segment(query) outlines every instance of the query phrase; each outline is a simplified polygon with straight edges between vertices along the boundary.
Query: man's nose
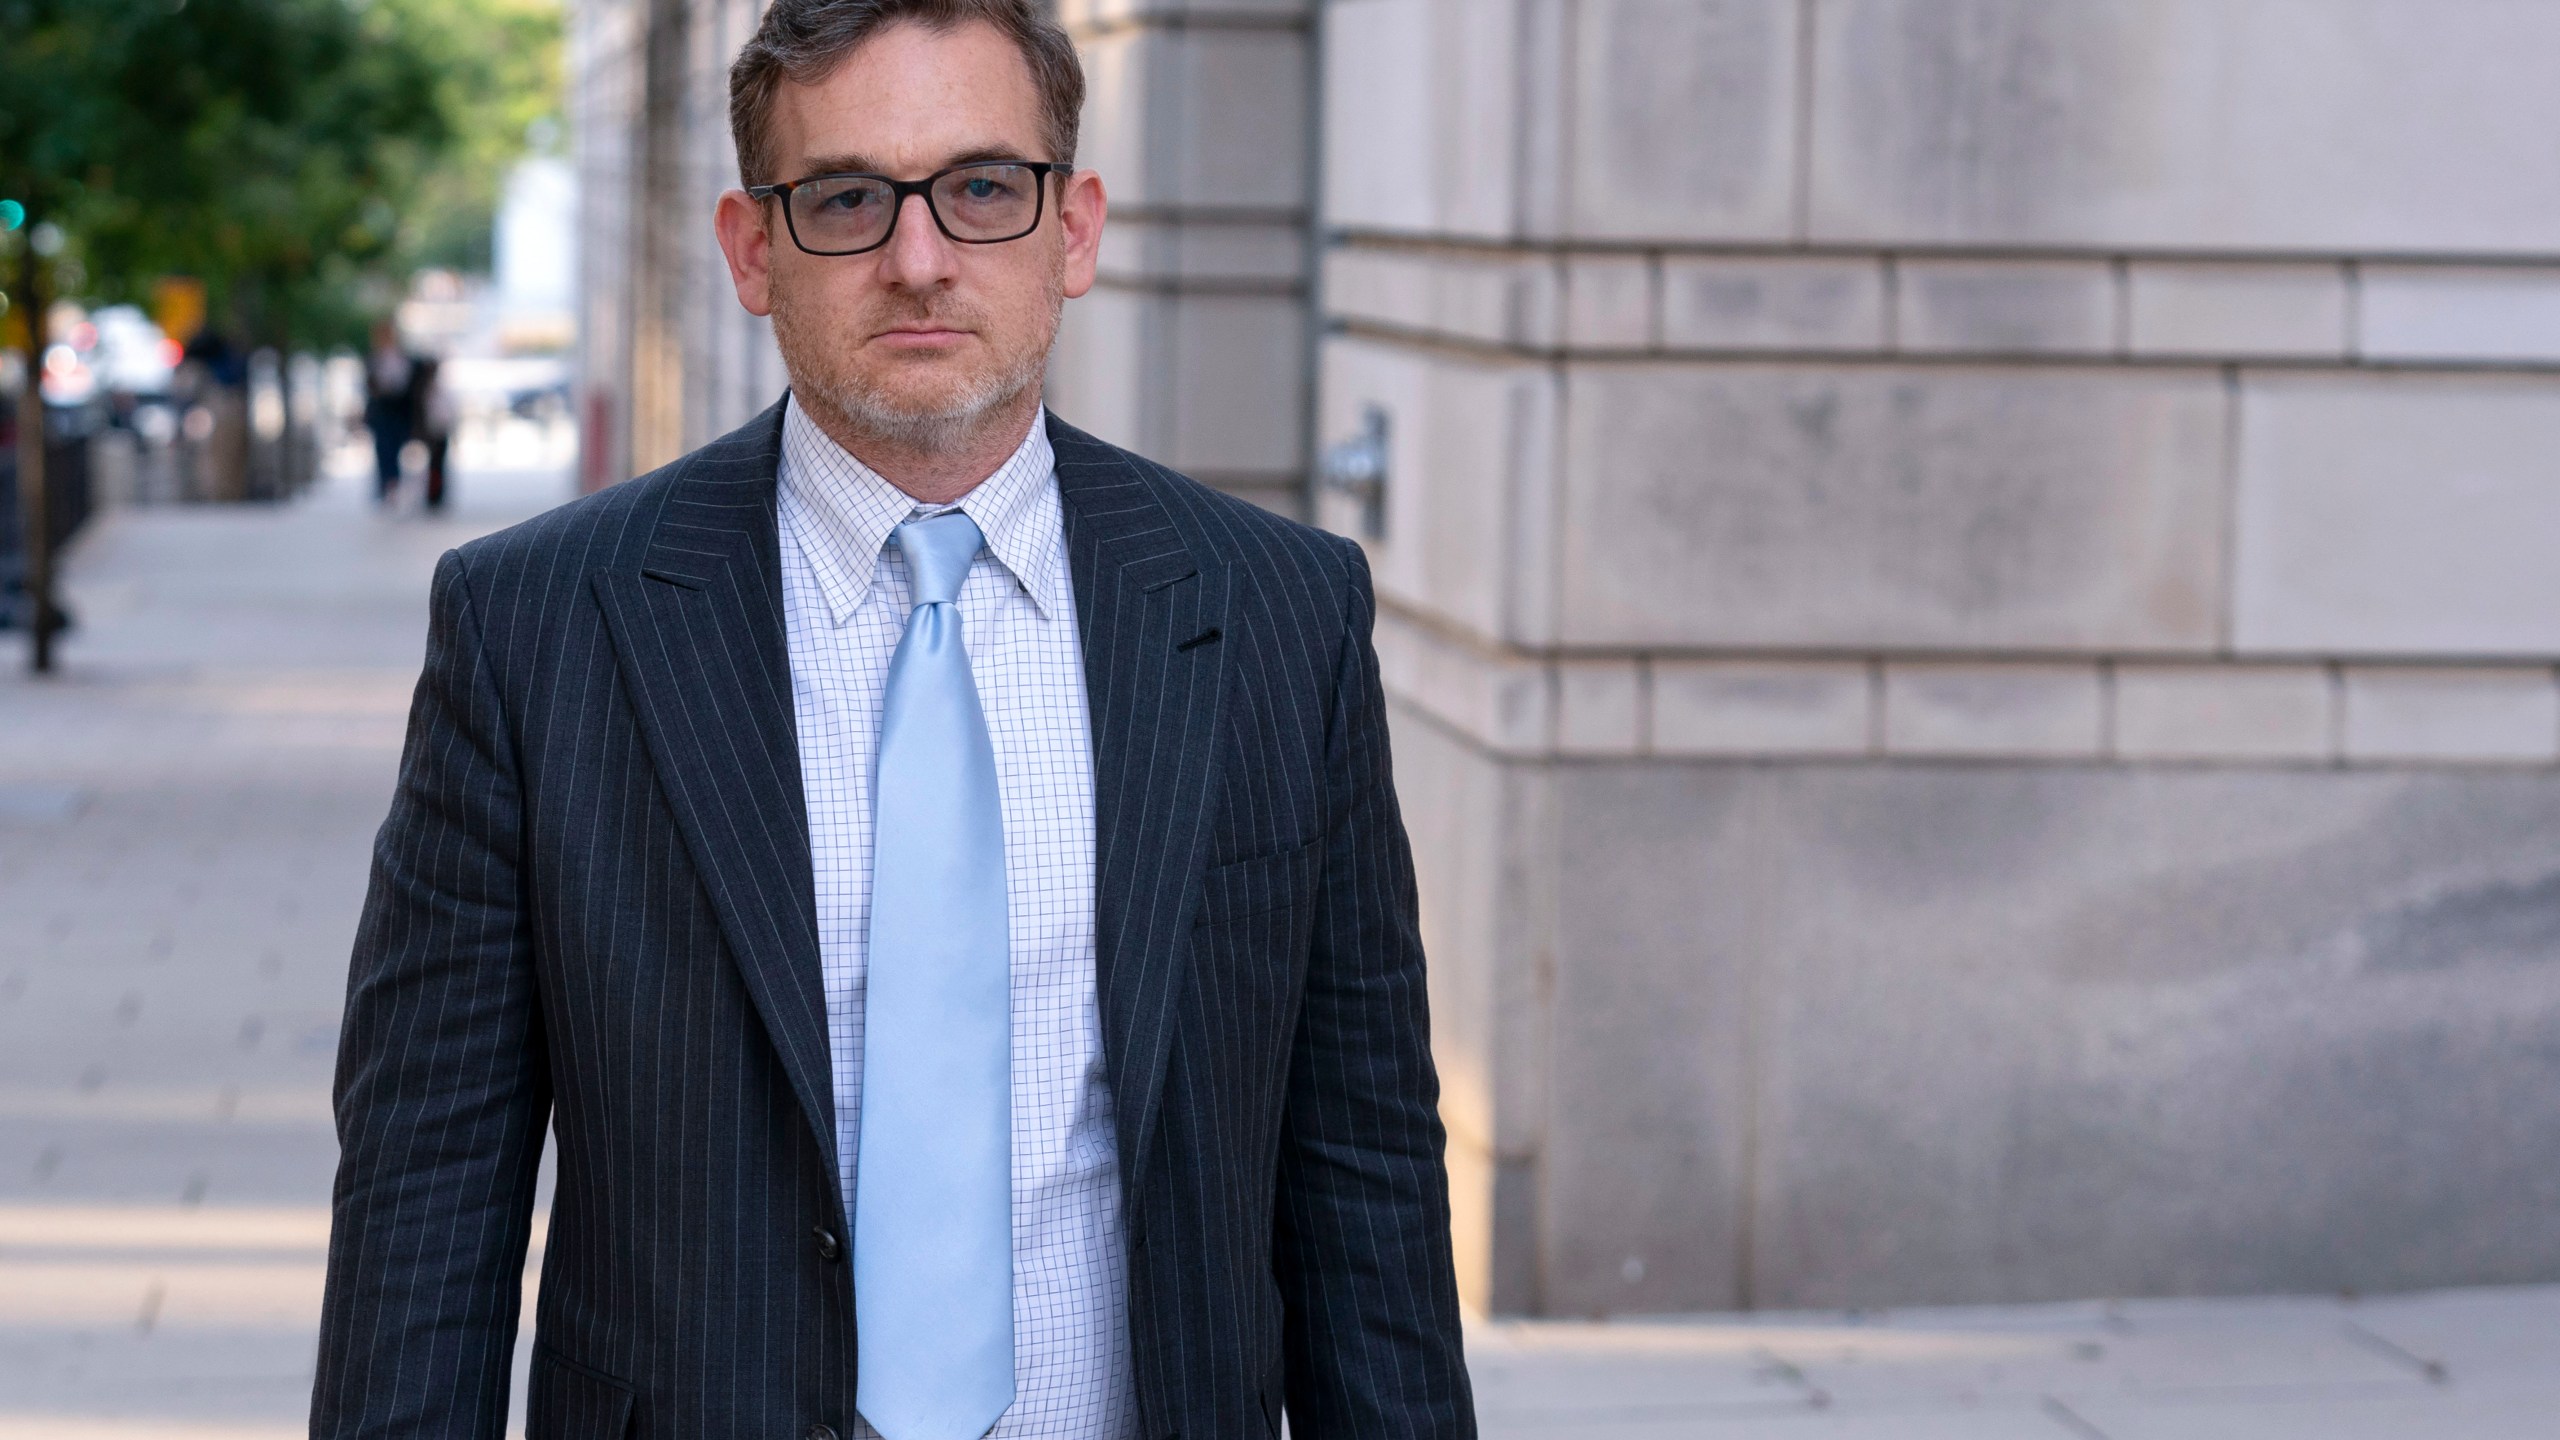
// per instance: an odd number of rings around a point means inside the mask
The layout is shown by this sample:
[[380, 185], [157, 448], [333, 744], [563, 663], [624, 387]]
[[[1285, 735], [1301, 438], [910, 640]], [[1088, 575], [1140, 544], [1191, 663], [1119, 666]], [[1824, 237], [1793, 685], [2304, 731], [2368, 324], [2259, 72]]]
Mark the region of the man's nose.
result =
[[953, 245], [940, 230], [923, 195], [905, 197], [890, 243], [883, 250], [880, 275], [886, 282], [908, 288], [925, 288], [948, 282], [954, 275], [957, 263]]

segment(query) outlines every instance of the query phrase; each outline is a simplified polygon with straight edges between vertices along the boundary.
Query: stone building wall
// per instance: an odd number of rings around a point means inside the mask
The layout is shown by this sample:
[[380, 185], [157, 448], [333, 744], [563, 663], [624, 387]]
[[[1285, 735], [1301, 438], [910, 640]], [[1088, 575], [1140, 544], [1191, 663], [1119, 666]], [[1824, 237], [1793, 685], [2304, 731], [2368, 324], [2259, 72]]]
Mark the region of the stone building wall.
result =
[[1311, 0], [1061, 0], [1059, 15], [1078, 39], [1090, 86], [1080, 161], [1102, 173], [1110, 199], [1101, 277], [1094, 292], [1068, 306], [1049, 386], [1059, 414], [1099, 435], [1287, 514], [1304, 514], [1313, 370], [1308, 298], [1313, 192]]
[[1332, 0], [1325, 11], [1323, 436], [1387, 416], [1393, 457], [1375, 559], [1403, 798], [1419, 844], [1467, 1283], [1492, 1308], [1559, 1314], [2425, 1285], [2559, 1276], [2560, 1120], [2560, 310], [2560, 7], [2484, 0]]

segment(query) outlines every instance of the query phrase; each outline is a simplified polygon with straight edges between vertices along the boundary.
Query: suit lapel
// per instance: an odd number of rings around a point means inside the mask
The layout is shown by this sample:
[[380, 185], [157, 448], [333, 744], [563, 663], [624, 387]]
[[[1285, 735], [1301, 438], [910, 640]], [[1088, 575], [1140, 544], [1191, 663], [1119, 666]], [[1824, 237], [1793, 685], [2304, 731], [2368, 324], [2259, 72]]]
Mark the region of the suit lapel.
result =
[[1136, 1196], [1157, 1118], [1189, 944], [1187, 930], [1201, 874], [1228, 644], [1183, 644], [1223, 626], [1229, 599], [1228, 572], [1186, 544], [1169, 510], [1125, 455], [1052, 418], [1051, 427], [1083, 650], [1094, 750], [1097, 861], [1096, 948], [1107, 1070], [1114, 1097], [1124, 1194]]
[[809, 844], [782, 608], [776, 506], [782, 411], [778, 404], [752, 424], [687, 461], [659, 515], [639, 574], [600, 570], [591, 579], [664, 793], [748, 989], [821, 1147], [835, 1161], [832, 1078]]
[[[782, 417], [780, 407], [690, 461], [661, 512], [640, 574], [600, 571], [591, 579], [669, 804], [749, 991], [824, 1153], [836, 1164], [832, 1081], [809, 845], [782, 613], [775, 500]], [[1084, 659], [1095, 756], [1097, 972], [1124, 1187], [1135, 1196], [1158, 1116], [1203, 858], [1228, 644], [1184, 644], [1223, 626], [1230, 594], [1227, 570], [1187, 546], [1165, 505], [1122, 453], [1053, 419], [1051, 427]]]

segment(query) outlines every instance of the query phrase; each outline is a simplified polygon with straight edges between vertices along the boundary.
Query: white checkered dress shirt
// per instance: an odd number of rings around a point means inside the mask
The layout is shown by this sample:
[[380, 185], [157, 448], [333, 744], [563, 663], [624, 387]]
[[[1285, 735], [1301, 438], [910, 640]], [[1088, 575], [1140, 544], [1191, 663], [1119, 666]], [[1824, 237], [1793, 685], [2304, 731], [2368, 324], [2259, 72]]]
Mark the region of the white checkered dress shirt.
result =
[[[888, 536], [905, 520], [954, 508], [968, 513], [986, 537], [958, 598], [965, 644], [992, 742], [1004, 816], [1011, 952], [1013, 1246], [1017, 1397], [990, 1435], [1066, 1440], [1126, 1440], [1135, 1423], [1113, 1110], [1103, 1065], [1094, 926], [1095, 822], [1089, 719], [1060, 502], [1044, 414], [1009, 461], [952, 507], [921, 507], [827, 437], [794, 401], [787, 408], [779, 483], [779, 536], [788, 646], [812, 852], [844, 1193], [850, 1211], [858, 1150], [873, 814], [872, 780], [887, 674], [912, 606], [909, 571]], [[856, 1436], [877, 1440], [871, 1425], [857, 1420]]]

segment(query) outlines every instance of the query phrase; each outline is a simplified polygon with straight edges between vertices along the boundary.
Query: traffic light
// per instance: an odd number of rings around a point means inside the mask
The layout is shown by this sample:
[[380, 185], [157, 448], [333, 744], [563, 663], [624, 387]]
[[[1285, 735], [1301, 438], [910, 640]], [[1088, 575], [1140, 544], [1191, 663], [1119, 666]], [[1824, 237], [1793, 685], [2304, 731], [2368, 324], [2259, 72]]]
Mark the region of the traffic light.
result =
[[13, 199], [0, 199], [0, 231], [16, 231], [24, 224], [26, 216], [25, 206], [20, 202]]

